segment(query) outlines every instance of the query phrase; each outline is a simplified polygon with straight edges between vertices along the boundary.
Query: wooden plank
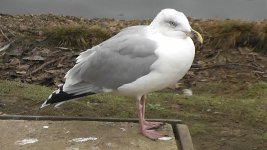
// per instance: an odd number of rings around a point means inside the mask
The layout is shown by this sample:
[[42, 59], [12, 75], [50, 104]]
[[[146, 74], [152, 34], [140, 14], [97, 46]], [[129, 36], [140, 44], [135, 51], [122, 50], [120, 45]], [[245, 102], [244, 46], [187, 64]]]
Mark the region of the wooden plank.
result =
[[176, 125], [179, 136], [180, 143], [181, 147], [182, 150], [194, 150], [193, 144], [189, 130], [187, 126], [188, 125], [182, 124], [178, 124]]

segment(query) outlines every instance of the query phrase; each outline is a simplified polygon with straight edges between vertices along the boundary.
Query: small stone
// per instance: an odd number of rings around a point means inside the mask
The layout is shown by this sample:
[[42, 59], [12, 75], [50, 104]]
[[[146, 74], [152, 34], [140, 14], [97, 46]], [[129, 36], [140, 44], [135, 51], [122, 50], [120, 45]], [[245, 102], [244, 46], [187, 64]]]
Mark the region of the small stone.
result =
[[44, 130], [45, 129], [49, 128], [49, 126], [43, 126]]
[[119, 128], [124, 132], [127, 130], [124, 128]]
[[162, 138], [158, 138], [158, 140], [167, 141], [172, 139], [172, 137], [160, 137]]
[[192, 96], [193, 96], [193, 94], [192, 90], [188, 89], [185, 89], [183, 90], [184, 96], [189, 96], [187, 97]]

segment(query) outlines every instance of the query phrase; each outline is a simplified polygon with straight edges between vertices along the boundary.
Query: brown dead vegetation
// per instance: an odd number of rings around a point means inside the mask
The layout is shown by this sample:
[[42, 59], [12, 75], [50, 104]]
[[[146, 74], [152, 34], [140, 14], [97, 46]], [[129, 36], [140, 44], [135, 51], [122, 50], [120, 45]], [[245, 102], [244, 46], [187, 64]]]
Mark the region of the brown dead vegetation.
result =
[[[145, 24], [149, 24], [151, 20], [132, 20], [128, 21], [111, 19], [93, 19], [89, 20], [82, 18], [67, 16], [59, 16], [50, 14], [48, 15], [21, 15], [23, 16], [0, 15], [0, 49], [4, 49], [0, 54], [0, 79], [7, 79], [30, 83], [35, 83], [49, 86], [58, 84], [64, 82], [64, 76], [67, 70], [73, 66], [76, 58], [80, 52], [97, 44], [114, 35], [124, 28], [129, 26]], [[267, 80], [267, 58], [266, 54], [267, 50], [267, 21], [223, 20], [204, 20], [190, 19], [190, 23], [194, 29], [200, 31], [204, 38], [204, 45], [197, 44], [196, 58], [192, 67], [183, 82], [187, 86], [191, 86], [197, 82], [214, 81], [236, 83], [247, 83], [256, 82], [260, 80]]]

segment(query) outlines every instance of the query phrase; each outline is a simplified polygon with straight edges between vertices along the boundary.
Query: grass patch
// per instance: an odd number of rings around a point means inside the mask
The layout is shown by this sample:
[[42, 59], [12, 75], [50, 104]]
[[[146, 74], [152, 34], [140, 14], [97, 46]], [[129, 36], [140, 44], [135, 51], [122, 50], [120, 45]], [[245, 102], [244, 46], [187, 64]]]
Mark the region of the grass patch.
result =
[[[165, 90], [148, 94], [148, 98], [146, 101], [146, 118], [162, 118], [181, 119], [189, 126], [190, 132], [194, 141], [194, 144], [201, 147], [203, 143], [207, 143], [208, 147], [216, 141], [229, 141], [223, 139], [238, 139], [239, 144], [234, 143], [233, 147], [244, 144], [251, 145], [251, 144], [258, 145], [266, 141], [267, 137], [266, 129], [267, 119], [267, 103], [266, 82], [258, 82], [260, 83], [249, 85], [236, 85], [216, 83], [200, 83], [192, 88], [194, 95], [189, 98], [170, 90]], [[50, 106], [40, 109], [39, 108], [42, 103], [53, 90], [50, 88], [37, 85], [27, 84], [4, 80], [0, 82], [0, 113], [8, 114], [31, 115], [44, 115], [67, 116], [105, 117], [122, 118], [137, 118], [136, 101], [132, 98], [107, 94], [99, 94], [81, 98], [75, 101], [69, 101], [57, 108]], [[244, 149], [242, 146], [238, 149]]]
[[262, 139], [267, 140], [267, 132], [266, 132], [262, 134]]
[[197, 123], [193, 124], [193, 125], [189, 127], [190, 133], [190, 134], [194, 135], [198, 135], [207, 133], [206, 129], [206, 125], [204, 124], [198, 123]]
[[160, 111], [165, 109], [160, 105], [162, 104], [156, 103], [158, 104], [154, 104], [148, 103], [146, 107], [151, 110], [155, 110]]
[[251, 85], [245, 88], [244, 89], [244, 93], [242, 97], [245, 98], [259, 98], [266, 97], [267, 93], [267, 82], [263, 82], [263, 81], [256, 84], [252, 85]]
[[44, 100], [51, 94], [52, 90], [52, 89], [42, 86], [32, 84], [28, 84], [19, 82], [4, 80], [0, 80], [0, 96], [2, 97], [6, 96], [21, 97], [26, 99], [30, 99], [34, 101], [43, 100]]
[[[267, 82], [259, 82], [259, 83], [247, 86], [241, 85], [234, 85], [214, 83], [202, 83], [193, 88], [194, 95], [190, 97], [185, 97], [172, 91], [165, 90], [165, 91], [150, 93], [146, 102], [147, 113], [146, 114], [147, 118], [173, 118], [185, 120], [192, 119], [201, 120], [210, 119], [212, 120], [218, 118], [218, 119], [227, 118], [230, 120], [238, 120], [249, 124], [252, 123], [267, 123], [267, 91]], [[72, 101], [68, 102], [62, 106], [62, 113], [67, 110], [69, 115], [75, 115], [78, 107], [80, 116], [80, 114], [88, 115], [94, 117], [120, 117], [124, 118], [131, 117], [136, 117], [135, 100], [132, 98], [107, 94], [98, 94], [79, 99], [78, 101]], [[0, 97], [17, 97], [22, 100], [26, 98], [34, 102], [41, 102], [49, 96], [52, 91], [52, 89], [45, 87], [31, 84], [27, 84], [11, 81], [2, 80], [0, 83]], [[61, 114], [53, 114], [57, 116]]]
[[68, 47], [72, 47], [85, 48], [91, 47], [94, 45], [96, 45], [105, 40], [110, 36], [108, 32], [102, 29], [98, 28], [92, 28], [88, 26], [84, 25], [78, 25], [74, 24], [76, 25], [64, 25], [46, 28], [44, 30], [44, 34], [47, 38], [48, 43], [58, 46]]

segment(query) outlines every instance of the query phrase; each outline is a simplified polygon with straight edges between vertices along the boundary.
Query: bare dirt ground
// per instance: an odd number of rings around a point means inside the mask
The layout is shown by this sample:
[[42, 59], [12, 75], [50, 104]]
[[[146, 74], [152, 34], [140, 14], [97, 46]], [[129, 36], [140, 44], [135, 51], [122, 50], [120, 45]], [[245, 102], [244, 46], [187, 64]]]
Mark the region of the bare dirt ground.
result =
[[[90, 47], [115, 34], [122, 28], [133, 25], [148, 24], [151, 20], [143, 20], [121, 21], [110, 19], [94, 19], [90, 20], [68, 16], [42, 15], [30, 15], [14, 16], [0, 14], [0, 49], [6, 49], [0, 52], [0, 80], [14, 80], [20, 82], [41, 85], [51, 87], [55, 87], [60, 83], [64, 82], [63, 78], [67, 70], [73, 66], [76, 58], [80, 52]], [[242, 46], [237, 46], [229, 48], [216, 48], [209, 45], [213, 37], [209, 37], [204, 25], [215, 21], [209, 20], [192, 20], [191, 21], [196, 30], [200, 30], [204, 36], [205, 45], [197, 45], [196, 58], [192, 67], [177, 89], [184, 88], [193, 87], [206, 82], [211, 82], [231, 85], [235, 92], [242, 91], [243, 86], [245, 87], [261, 81], [267, 81], [267, 55], [262, 52], [257, 52], [254, 47], [245, 44]], [[185, 117], [181, 116], [189, 126], [196, 130], [193, 139], [197, 149], [224, 150], [262, 150], [267, 149], [267, 141], [257, 137], [267, 130], [266, 127], [262, 121], [254, 123], [245, 123], [241, 113], [238, 121], [229, 114], [221, 114], [219, 112], [214, 116], [208, 116], [209, 111], [196, 106], [189, 108], [182, 105], [172, 105], [170, 109], [188, 112], [204, 113], [198, 118], [191, 115]], [[49, 115], [107, 117], [112, 117], [117, 115], [115, 110], [107, 110], [97, 111], [106, 103], [101, 100], [93, 98], [89, 100], [89, 104], [95, 104], [95, 108], [85, 109], [85, 107], [72, 107], [75, 103], [66, 106], [61, 109], [51, 110], [52, 108], [45, 110], [39, 110], [40, 101], [34, 101], [30, 98], [2, 95], [0, 102], [0, 114]], [[81, 40], [73, 44], [67, 39], [63, 41], [50, 42], [50, 35], [46, 33], [53, 27], [61, 27], [67, 26], [72, 28], [80, 25], [101, 29], [101, 36], [95, 33], [90, 34], [85, 37], [77, 37]], [[151, 111], [152, 115], [147, 117], [152, 117], [171, 118], [177, 114], [166, 114], [160, 115], [155, 111]], [[135, 115], [126, 111], [124, 115], [120, 114], [117, 116], [130, 117], [135, 117]], [[232, 91], [223, 86], [221, 94], [216, 97], [223, 96], [224, 91], [230, 92]], [[202, 130], [202, 125], [206, 125], [208, 129]], [[152, 105], [151, 108], [161, 109]], [[266, 111], [266, 108], [257, 107]], [[87, 37], [88, 40], [82, 39]], [[19, 85], [15, 87], [19, 89]], [[48, 95], [50, 91], [46, 91]]]

